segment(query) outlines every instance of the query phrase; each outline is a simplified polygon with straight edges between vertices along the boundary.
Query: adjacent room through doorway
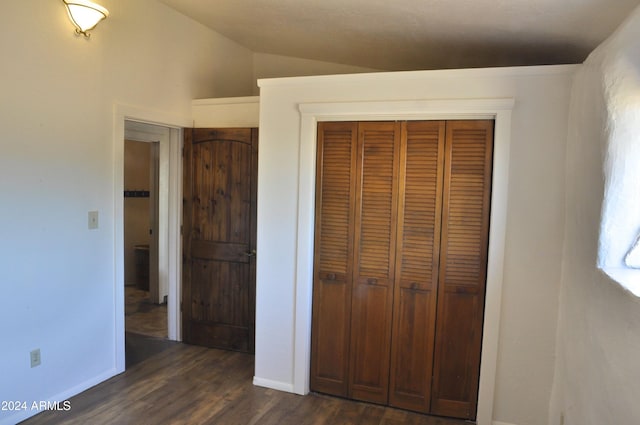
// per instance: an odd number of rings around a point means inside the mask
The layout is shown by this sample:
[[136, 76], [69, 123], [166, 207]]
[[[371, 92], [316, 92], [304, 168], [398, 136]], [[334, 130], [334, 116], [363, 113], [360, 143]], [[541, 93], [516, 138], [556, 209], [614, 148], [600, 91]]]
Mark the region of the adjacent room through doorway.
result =
[[124, 156], [124, 209], [123, 213], [124, 233], [124, 281], [125, 345], [126, 367], [130, 367], [167, 347], [168, 341], [167, 289], [160, 285], [159, 236], [161, 231], [159, 222], [161, 190], [160, 179], [160, 145], [166, 128], [127, 121], [125, 127]]

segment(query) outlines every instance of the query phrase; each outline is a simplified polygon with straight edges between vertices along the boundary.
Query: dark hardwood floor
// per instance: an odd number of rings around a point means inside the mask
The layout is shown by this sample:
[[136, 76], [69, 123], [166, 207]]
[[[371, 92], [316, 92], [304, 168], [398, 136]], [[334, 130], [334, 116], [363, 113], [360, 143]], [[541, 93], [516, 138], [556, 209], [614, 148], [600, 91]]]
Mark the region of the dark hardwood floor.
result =
[[210, 424], [233, 425], [261, 424], [286, 425], [310, 424], [461, 425], [464, 421], [432, 417], [390, 408], [314, 394], [301, 396], [259, 387], [252, 385], [254, 356], [242, 353], [210, 349], [178, 343], [173, 343], [163, 347], [148, 358], [130, 367], [123, 373], [70, 399], [71, 409], [67, 411], [46, 411], [23, 422], [26, 425], [55, 424], [109, 424]]

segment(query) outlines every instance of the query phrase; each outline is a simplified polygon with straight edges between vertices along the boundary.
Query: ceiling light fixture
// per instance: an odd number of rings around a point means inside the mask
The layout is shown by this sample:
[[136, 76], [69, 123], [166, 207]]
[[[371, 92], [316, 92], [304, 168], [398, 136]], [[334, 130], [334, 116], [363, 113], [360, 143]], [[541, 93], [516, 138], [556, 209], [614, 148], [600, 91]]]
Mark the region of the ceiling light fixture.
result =
[[69, 17], [76, 28], [76, 33], [89, 37], [88, 31], [92, 30], [100, 21], [106, 18], [109, 14], [108, 10], [101, 6], [90, 1], [82, 0], [63, 0], [67, 9]]

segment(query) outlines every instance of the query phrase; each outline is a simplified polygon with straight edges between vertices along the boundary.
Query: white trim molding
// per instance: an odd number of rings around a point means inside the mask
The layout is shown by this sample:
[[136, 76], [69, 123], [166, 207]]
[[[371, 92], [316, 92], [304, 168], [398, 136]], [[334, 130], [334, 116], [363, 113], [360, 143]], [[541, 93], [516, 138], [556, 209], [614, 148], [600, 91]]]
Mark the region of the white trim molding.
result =
[[[107, 380], [120, 373], [114, 369], [111, 369], [62, 392], [46, 400], [47, 403], [61, 403], [69, 399], [74, 396], [83, 392]], [[43, 411], [45, 409], [39, 411], [28, 409], [18, 411], [14, 414], [0, 419], [0, 425], [13, 425], [32, 417]], [[30, 401], [31, 404], [36, 401]]]
[[459, 78], [498, 77], [565, 75], [568, 69], [574, 68], [579, 65], [540, 65], [538, 66], [501, 67], [477, 68], [450, 69], [385, 72], [379, 72], [348, 74], [340, 74], [313, 76], [304, 76], [258, 79], [258, 87], [262, 88], [291, 86], [289, 87], [301, 86], [306, 87], [310, 84], [347, 84], [351, 83], [360, 84], [365, 83], [382, 84], [396, 81], [400, 78], [404, 81], [423, 81], [426, 73], [432, 78], [440, 78], [449, 80]]
[[196, 127], [259, 127], [259, 102], [260, 100], [258, 96], [252, 96], [249, 97], [215, 98], [207, 99], [198, 99], [192, 101], [192, 106], [193, 126]]
[[[495, 390], [502, 295], [508, 187], [509, 157], [511, 134], [511, 112], [515, 103], [513, 98], [497, 98], [493, 99], [459, 99], [371, 102], [308, 103], [299, 105], [301, 121], [298, 194], [297, 259], [295, 311], [293, 392], [306, 395], [309, 391], [311, 322], [313, 273], [315, 171], [316, 167], [316, 128], [319, 121], [383, 120], [476, 119], [495, 119], [493, 178], [484, 325], [477, 416], [477, 424], [482, 425], [508, 425], [493, 422], [493, 410]], [[254, 378], [254, 384], [275, 388], [267, 382]], [[280, 388], [287, 385], [278, 382]]]
[[289, 383], [277, 381], [261, 378], [254, 376], [253, 381], [253, 385], [268, 388], [291, 393], [294, 393], [294, 386]]

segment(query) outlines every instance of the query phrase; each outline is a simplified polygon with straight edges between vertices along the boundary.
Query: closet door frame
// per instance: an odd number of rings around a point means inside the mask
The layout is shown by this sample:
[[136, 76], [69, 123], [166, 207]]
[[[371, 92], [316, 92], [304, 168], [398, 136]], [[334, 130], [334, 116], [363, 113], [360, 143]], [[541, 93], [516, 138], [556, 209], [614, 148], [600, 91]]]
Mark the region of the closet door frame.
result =
[[300, 394], [309, 393], [311, 316], [312, 309], [315, 171], [317, 123], [321, 121], [419, 120], [484, 119], [493, 119], [495, 123], [493, 165], [494, 184], [492, 189], [485, 310], [478, 399], [477, 420], [479, 424], [492, 424], [499, 336], [508, 191], [509, 153], [511, 138], [511, 112], [515, 103], [513, 98], [486, 99], [418, 100], [386, 102], [336, 102], [300, 104], [301, 124], [300, 162], [298, 186], [299, 202], [298, 207], [297, 257], [294, 348], [293, 391]]

